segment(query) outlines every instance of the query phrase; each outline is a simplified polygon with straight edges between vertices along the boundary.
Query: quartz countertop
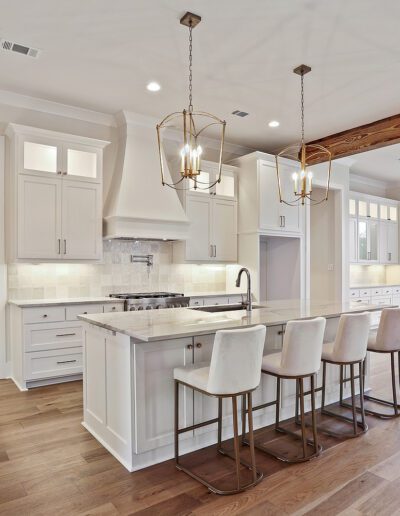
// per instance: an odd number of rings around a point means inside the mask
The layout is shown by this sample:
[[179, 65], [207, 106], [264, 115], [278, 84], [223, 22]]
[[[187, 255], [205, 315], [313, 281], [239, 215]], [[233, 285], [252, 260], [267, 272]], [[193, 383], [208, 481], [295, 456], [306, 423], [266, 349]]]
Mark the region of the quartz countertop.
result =
[[119, 299], [107, 297], [82, 297], [80, 298], [71, 298], [49, 299], [16, 300], [8, 300], [8, 303], [21, 307], [51, 306], [55, 306], [77, 304], [104, 303], [121, 303], [124, 301]]
[[199, 335], [209, 334], [221, 329], [233, 329], [262, 324], [269, 326], [284, 325], [288, 320], [310, 318], [319, 316], [328, 317], [336, 317], [343, 313], [383, 310], [384, 305], [373, 305], [361, 303], [343, 302], [335, 303], [319, 301], [315, 302], [301, 302], [297, 300], [284, 300], [272, 302], [260, 303], [262, 308], [254, 308], [252, 312], [242, 310], [212, 313], [186, 308], [178, 308], [153, 311], [79, 315], [79, 319], [88, 323], [93, 324], [114, 332], [125, 334], [139, 341], [147, 342]]
[[360, 285], [350, 286], [349, 288], [352, 290], [364, 289], [375, 288], [388, 288], [399, 287], [400, 285], [399, 283], [395, 283], [393, 284], [382, 284], [364, 285]]
[[241, 292], [238, 288], [236, 291], [230, 290], [225, 291], [203, 292], [185, 292], [185, 296], [193, 298], [202, 297], [208, 297], [229, 296], [235, 296], [246, 295], [246, 292]]

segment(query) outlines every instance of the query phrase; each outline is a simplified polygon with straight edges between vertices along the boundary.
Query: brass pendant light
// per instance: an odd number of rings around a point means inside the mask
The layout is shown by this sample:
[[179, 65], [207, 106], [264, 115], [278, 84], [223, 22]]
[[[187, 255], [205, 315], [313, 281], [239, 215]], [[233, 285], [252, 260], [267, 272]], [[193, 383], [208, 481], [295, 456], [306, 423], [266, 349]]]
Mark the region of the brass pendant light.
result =
[[[328, 200], [331, 170], [331, 152], [323, 146], [316, 144], [306, 144], [304, 136], [304, 75], [311, 71], [310, 67], [304, 64], [295, 68], [293, 72], [301, 77], [301, 142], [287, 147], [276, 155], [276, 167], [280, 202], [291, 206], [304, 205], [316, 205]], [[323, 197], [318, 199], [313, 192], [313, 172], [309, 169], [309, 165], [317, 156], [319, 161], [326, 162], [327, 171]], [[289, 173], [287, 159], [297, 161], [299, 165], [299, 170], [291, 174], [290, 180], [285, 180], [284, 175]]]
[[[222, 160], [226, 122], [211, 114], [193, 109], [192, 96], [192, 30], [202, 21], [200, 16], [187, 12], [179, 22], [189, 28], [189, 98], [188, 109], [170, 114], [163, 119], [161, 123], [156, 126], [157, 132], [159, 155], [161, 171], [161, 180], [163, 185], [178, 190], [200, 189], [205, 190], [213, 188], [216, 184], [221, 182]], [[211, 183], [201, 178], [201, 163], [203, 151], [201, 140], [205, 135], [205, 131], [212, 126], [217, 126], [220, 139], [218, 173]], [[165, 155], [163, 141], [163, 132], [170, 130], [181, 135], [180, 154], [180, 167], [169, 183], [166, 178], [164, 165]]]

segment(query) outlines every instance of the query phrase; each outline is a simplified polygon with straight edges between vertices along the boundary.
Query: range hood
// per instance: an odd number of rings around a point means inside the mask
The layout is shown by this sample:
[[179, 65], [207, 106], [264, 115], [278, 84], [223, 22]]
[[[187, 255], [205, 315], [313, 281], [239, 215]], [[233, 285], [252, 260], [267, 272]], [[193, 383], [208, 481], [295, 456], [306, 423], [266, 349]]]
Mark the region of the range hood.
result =
[[[181, 240], [185, 240], [188, 236], [189, 222], [176, 191], [161, 184], [159, 156], [158, 151], [156, 133], [156, 123], [147, 117], [124, 111], [116, 114], [118, 137], [118, 143], [116, 163], [109, 194], [106, 203], [104, 221], [104, 238], [113, 239]], [[169, 171], [165, 170], [169, 181], [171, 180]]]

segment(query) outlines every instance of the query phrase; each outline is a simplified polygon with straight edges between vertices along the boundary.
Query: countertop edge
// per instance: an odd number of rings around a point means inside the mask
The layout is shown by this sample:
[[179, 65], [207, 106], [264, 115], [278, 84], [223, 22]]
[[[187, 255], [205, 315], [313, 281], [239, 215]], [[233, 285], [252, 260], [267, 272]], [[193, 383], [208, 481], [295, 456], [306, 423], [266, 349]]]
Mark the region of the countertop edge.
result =
[[106, 298], [80, 298], [62, 299], [58, 299], [50, 300], [52, 299], [42, 300], [8, 300], [7, 303], [22, 308], [27, 308], [49, 306], [75, 305], [78, 304], [97, 304], [118, 303], [122, 303], [125, 301], [120, 299], [104, 297]]

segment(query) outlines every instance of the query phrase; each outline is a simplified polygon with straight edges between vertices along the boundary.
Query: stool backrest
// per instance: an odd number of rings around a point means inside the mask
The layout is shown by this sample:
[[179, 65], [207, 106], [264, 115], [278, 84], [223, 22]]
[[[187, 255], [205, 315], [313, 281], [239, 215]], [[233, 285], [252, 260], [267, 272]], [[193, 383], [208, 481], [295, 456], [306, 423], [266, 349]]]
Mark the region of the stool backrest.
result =
[[326, 323], [326, 319], [322, 317], [318, 317], [310, 320], [294, 320], [287, 323], [283, 341], [281, 361], [281, 366], [285, 373], [289, 375], [298, 376], [313, 374], [317, 372], [320, 368], [323, 340]]
[[400, 350], [400, 308], [384, 308], [382, 311], [376, 339], [375, 349], [379, 349], [383, 351], [395, 351]]
[[333, 349], [332, 359], [336, 361], [345, 363], [361, 361], [365, 358], [366, 354], [370, 325], [370, 312], [362, 312], [364, 313], [342, 314], [340, 318]]
[[245, 392], [256, 388], [260, 383], [262, 359], [266, 332], [266, 326], [259, 325], [254, 327], [235, 330], [221, 330], [216, 332], [211, 359], [209, 377], [207, 390], [212, 393], [217, 394], [233, 394], [241, 392]]

